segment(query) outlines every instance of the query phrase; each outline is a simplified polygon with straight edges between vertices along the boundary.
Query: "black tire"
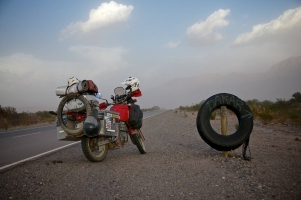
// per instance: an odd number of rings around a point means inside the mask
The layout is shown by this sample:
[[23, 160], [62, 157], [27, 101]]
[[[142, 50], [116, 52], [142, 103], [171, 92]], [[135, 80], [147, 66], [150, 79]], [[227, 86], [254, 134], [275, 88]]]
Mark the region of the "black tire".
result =
[[[85, 156], [89, 161], [94, 162], [99, 162], [103, 161], [106, 157], [108, 152], [108, 144], [106, 144], [99, 146], [98, 143], [100, 139], [101, 138], [95, 137], [91, 137], [83, 136], [81, 140], [81, 144], [82, 150]], [[101, 148], [101, 151], [98, 150]]]
[[132, 135], [131, 134], [131, 138], [133, 142], [137, 147], [139, 151], [141, 154], [145, 154], [146, 152], [145, 144], [144, 143], [142, 134], [140, 129], [137, 129], [137, 133], [136, 133]]
[[[237, 97], [231, 94], [225, 93], [221, 93], [212, 96], [205, 101], [202, 105], [198, 112], [196, 122], [198, 131], [203, 140], [209, 145], [213, 148], [220, 151], [228, 151], [236, 149], [240, 146], [249, 138], [253, 128], [253, 116], [251, 111], [247, 104], [243, 101]], [[211, 126], [210, 121], [210, 114], [215, 110], [220, 108], [222, 106], [226, 106], [230, 110], [235, 113], [238, 119], [239, 125], [237, 130], [235, 133], [226, 136], [218, 134]]]
[[[85, 112], [87, 116], [90, 116], [92, 111], [92, 108], [88, 101], [83, 95], [79, 95], [71, 94], [66, 96], [61, 100], [61, 101], [58, 107], [57, 113], [57, 117], [60, 125], [63, 130], [69, 134], [75, 136], [79, 136], [83, 135], [83, 127], [77, 129], [74, 127], [70, 126], [68, 127], [66, 122], [64, 122], [63, 116], [65, 112], [64, 110], [66, 107], [66, 103], [71, 100], [76, 99], [80, 100], [84, 105], [84, 108], [73, 110], [71, 111], [76, 112]], [[73, 122], [71, 120], [67, 119], [67, 120], [71, 125]], [[68, 107], [67, 110], [68, 112]]]

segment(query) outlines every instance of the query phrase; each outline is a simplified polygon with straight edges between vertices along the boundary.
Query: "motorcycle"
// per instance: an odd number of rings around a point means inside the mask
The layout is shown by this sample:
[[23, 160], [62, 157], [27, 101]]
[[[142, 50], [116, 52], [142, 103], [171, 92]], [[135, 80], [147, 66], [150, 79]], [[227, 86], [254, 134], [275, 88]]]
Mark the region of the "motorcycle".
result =
[[[57, 110], [57, 135], [58, 140], [76, 141], [80, 140], [83, 153], [88, 160], [92, 162], [98, 162], [103, 161], [106, 157], [109, 149], [113, 149], [122, 148], [128, 141], [129, 136], [134, 145], [136, 145], [140, 153], [142, 154], [146, 153], [145, 143], [144, 145], [145, 138], [141, 130], [143, 113], [138, 105], [134, 104], [138, 101], [132, 98], [142, 96], [140, 89], [133, 91], [129, 85], [125, 90], [123, 87], [118, 87], [114, 89], [115, 96], [111, 96], [112, 101], [110, 104], [106, 99], [102, 99], [97, 87], [91, 80], [85, 80], [83, 81], [77, 81], [71, 85], [67, 86], [59, 87], [56, 90], [56, 95], [62, 97]], [[105, 102], [99, 103], [97, 99], [105, 100]], [[108, 106], [111, 106], [109, 110], [106, 110]]]

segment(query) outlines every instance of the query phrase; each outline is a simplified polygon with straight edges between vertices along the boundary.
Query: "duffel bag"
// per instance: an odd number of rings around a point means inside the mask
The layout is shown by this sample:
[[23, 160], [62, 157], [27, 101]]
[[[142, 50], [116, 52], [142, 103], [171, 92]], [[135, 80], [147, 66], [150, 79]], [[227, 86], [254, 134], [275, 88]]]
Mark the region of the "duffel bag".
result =
[[98, 88], [96, 84], [91, 80], [87, 80], [89, 84], [89, 88], [88, 91], [96, 93], [98, 93]]

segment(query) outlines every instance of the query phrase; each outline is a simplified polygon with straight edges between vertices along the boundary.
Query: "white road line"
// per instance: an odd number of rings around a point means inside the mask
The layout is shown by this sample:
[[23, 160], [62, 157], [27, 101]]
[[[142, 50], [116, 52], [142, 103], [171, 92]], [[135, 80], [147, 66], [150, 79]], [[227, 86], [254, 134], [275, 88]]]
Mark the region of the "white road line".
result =
[[80, 142], [81, 141], [79, 141], [72, 143], [58, 148], [42, 153], [28, 158], [12, 163], [8, 165], [2, 166], [4, 167], [0, 167], [0, 171], [2, 170], [18, 164], [34, 159], [50, 153], [54, 152], [67, 147], [74, 145]]
[[[30, 160], [43, 156], [48, 154], [68, 147], [79, 143], [81, 141], [76, 141], [78, 142], [71, 143], [67, 145], [51, 150], [34, 156], [18, 161], [2, 167], [0, 167], [0, 171], [13, 166]], [[144, 118], [142, 119], [146, 119], [162, 113], [164, 112], [161, 112]], [[31, 134], [26, 134], [29, 135], [33, 135]], [[18, 137], [22, 137], [20, 136], [15, 136]], [[36, 134], [38, 133], [34, 133], [32, 134]], [[24, 136], [26, 136], [25, 134]]]
[[27, 136], [41, 133], [42, 132], [38, 132], [34, 133], [28, 134], [12, 137], [14, 138], [17, 138]]

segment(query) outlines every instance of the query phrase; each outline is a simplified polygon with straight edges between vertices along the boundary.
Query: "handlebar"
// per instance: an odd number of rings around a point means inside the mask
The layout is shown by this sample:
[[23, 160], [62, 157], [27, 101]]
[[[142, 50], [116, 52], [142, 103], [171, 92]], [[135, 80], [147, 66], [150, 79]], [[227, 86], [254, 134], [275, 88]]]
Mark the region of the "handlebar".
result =
[[103, 102], [99, 104], [99, 108], [101, 109], [105, 109], [109, 106], [117, 104], [131, 104], [137, 102], [137, 100], [135, 99], [131, 99], [133, 100], [129, 103], [127, 102], [129, 98], [130, 99], [133, 96], [132, 93], [127, 93], [129, 94], [123, 94], [125, 95], [118, 96], [114, 98], [113, 94], [112, 96], [111, 94], [111, 99], [114, 101], [110, 103], [105, 99], [102, 99], [106, 101], [107, 102]]

